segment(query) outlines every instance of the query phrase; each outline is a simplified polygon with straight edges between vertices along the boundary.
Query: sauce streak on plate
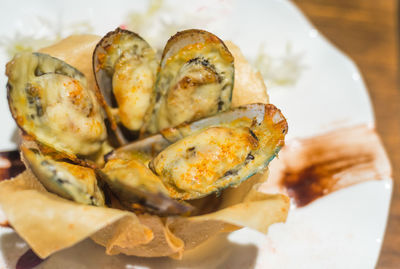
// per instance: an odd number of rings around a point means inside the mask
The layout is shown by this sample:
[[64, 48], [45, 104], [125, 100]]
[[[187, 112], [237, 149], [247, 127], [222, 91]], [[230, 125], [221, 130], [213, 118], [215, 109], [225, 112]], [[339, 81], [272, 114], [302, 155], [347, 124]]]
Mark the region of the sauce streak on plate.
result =
[[310, 164], [298, 170], [291, 170], [285, 171], [281, 184], [285, 186], [290, 197], [294, 199], [295, 203], [298, 207], [304, 206], [318, 198], [335, 190], [336, 185], [340, 179], [337, 174], [344, 171], [353, 169], [358, 166], [370, 166], [374, 160], [374, 156], [366, 154], [365, 155], [353, 156], [345, 156], [335, 159], [329, 160], [324, 160], [320, 162]]
[[16, 269], [32, 269], [44, 261], [44, 259], [42, 259], [35, 254], [32, 250], [33, 249], [30, 249], [24, 253], [19, 259], [17, 262], [16, 267]]
[[332, 192], [355, 184], [371, 180], [378, 180], [390, 177], [391, 173], [391, 169], [381, 142], [374, 129], [364, 126], [356, 126], [351, 128], [341, 129], [325, 134], [305, 139], [298, 139], [289, 141], [279, 154], [279, 159], [273, 162], [270, 167], [271, 175], [267, 184], [263, 186], [263, 190], [269, 192], [272, 190], [282, 192], [289, 195], [297, 207], [301, 207], [307, 205], [315, 200]]
[[0, 181], [2, 180], [9, 179], [16, 176], [25, 170], [25, 166], [21, 160], [20, 161], [20, 156], [19, 152], [17, 150], [13, 151], [0, 152]]

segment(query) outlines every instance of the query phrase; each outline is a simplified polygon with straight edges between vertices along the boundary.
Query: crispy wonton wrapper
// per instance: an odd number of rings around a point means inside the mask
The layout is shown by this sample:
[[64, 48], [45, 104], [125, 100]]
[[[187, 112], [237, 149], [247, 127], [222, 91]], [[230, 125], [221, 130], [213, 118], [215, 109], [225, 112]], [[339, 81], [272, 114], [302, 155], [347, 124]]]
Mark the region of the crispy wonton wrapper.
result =
[[[90, 237], [97, 243], [104, 246], [107, 254], [123, 254], [150, 257], [169, 256], [180, 259], [184, 251], [195, 247], [218, 233], [234, 231], [245, 226], [266, 233], [271, 224], [285, 221], [289, 210], [289, 198], [281, 194], [267, 194], [256, 191], [257, 186], [268, 177], [267, 171], [254, 176], [237, 187], [224, 190], [219, 197], [212, 195], [192, 202], [198, 210], [196, 216], [186, 217], [170, 217], [162, 218], [149, 214], [137, 215], [128, 211], [84, 205], [69, 201], [47, 192], [31, 172], [27, 170], [15, 178], [0, 183], [0, 205], [13, 228], [30, 246], [39, 257], [44, 258], [57, 251], [70, 247], [86, 238]], [[90, 35], [72, 36], [51, 47], [41, 50], [72, 65], [85, 74], [88, 80], [88, 85], [95, 86], [91, 64], [93, 49], [101, 37]], [[227, 45], [235, 57], [235, 86], [233, 96], [233, 106], [256, 102], [268, 103], [268, 97], [261, 77], [253, 72], [238, 48], [228, 41]]]

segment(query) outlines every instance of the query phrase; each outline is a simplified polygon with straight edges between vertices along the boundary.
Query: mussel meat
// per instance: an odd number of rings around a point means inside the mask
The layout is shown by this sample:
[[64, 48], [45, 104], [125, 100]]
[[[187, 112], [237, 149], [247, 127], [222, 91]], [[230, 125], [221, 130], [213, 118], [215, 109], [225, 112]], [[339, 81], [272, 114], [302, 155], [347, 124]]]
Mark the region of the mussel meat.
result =
[[145, 40], [135, 33], [118, 28], [116, 30], [108, 33], [96, 46], [93, 56], [93, 68], [97, 84], [105, 101], [107, 107], [108, 115], [114, 125], [122, 122], [123, 128], [118, 135], [119, 142], [124, 143], [125, 138], [122, 133], [125, 128], [130, 131], [137, 131], [142, 127], [144, 116], [149, 106], [155, 81], [157, 65], [156, 57], [156, 53]]
[[57, 161], [48, 156], [44, 155], [36, 148], [30, 148], [23, 146], [20, 147], [24, 159], [33, 173], [44, 186], [47, 190], [64, 198], [72, 200], [82, 204], [101, 206], [105, 205], [104, 195], [102, 191], [99, 187], [96, 175], [93, 169], [70, 163], [62, 161]]
[[186, 200], [200, 198], [214, 192], [218, 192], [227, 187], [237, 185], [261, 170], [275, 157], [284, 144], [284, 140], [287, 130], [287, 123], [280, 111], [275, 106], [267, 104], [261, 122], [258, 116], [251, 121], [245, 120], [235, 126], [213, 126], [202, 130], [186, 137], [169, 146], [158, 154], [150, 163], [149, 167], [161, 178], [168, 190], [171, 197]]
[[77, 155], [86, 156], [98, 152], [107, 136], [104, 120], [100, 106], [94, 92], [87, 88], [85, 76], [73, 67], [60, 60], [45, 54], [24, 52], [16, 55], [7, 65], [6, 69], [9, 106], [15, 121], [22, 130], [39, 142], [56, 150], [73, 156]]
[[210, 33], [202, 30], [187, 30], [178, 33], [170, 38], [163, 52], [155, 87], [151, 106], [147, 112], [144, 126], [141, 133], [149, 133], [154, 134], [165, 128], [178, 125], [184, 122], [189, 122], [212, 115], [230, 108], [234, 78], [234, 59], [222, 40]]
[[175, 127], [172, 127], [161, 130], [160, 133], [125, 145], [112, 151], [106, 157], [108, 161], [110, 159], [121, 158], [126, 155], [135, 154], [142, 152], [154, 157], [169, 145], [178, 141], [178, 140], [212, 126], [239, 127], [239, 126], [246, 127], [244, 126], [251, 127], [254, 121], [258, 123], [262, 122], [264, 118], [266, 106], [260, 103], [258, 104], [250, 104], [234, 108], [224, 112], [219, 113], [216, 115], [195, 121], [191, 123], [183, 123]]
[[188, 204], [182, 203], [170, 198], [167, 190], [160, 179], [146, 166], [142, 158], [132, 158], [130, 159], [114, 159], [107, 162], [105, 166], [100, 172], [103, 178], [114, 194], [125, 207], [134, 211], [143, 211], [160, 215], [180, 215], [191, 212], [192, 208]]

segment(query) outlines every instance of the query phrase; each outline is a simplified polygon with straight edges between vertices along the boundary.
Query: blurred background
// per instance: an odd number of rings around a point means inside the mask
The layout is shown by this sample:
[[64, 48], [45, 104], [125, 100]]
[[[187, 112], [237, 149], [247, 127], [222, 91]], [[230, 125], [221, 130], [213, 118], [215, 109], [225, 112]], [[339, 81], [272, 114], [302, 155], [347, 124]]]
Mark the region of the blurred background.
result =
[[375, 113], [377, 129], [381, 137], [392, 162], [394, 183], [391, 209], [386, 233], [377, 268], [399, 268], [400, 264], [400, 134], [400, 99], [399, 76], [399, 5], [397, 0], [308, 0], [293, 0], [320, 32], [356, 62], [364, 78], [372, 100]]

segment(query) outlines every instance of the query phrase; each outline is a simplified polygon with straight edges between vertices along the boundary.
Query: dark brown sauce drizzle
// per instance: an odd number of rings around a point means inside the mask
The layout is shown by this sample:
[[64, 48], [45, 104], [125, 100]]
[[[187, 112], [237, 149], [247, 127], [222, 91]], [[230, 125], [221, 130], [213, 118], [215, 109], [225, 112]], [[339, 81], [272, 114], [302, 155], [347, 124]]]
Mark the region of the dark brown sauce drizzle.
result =
[[19, 151], [15, 150], [13, 151], [0, 152], [0, 181], [7, 179], [9, 179], [16, 176], [25, 170], [25, 166], [21, 160], [20, 157]]
[[281, 150], [278, 161], [280, 165], [276, 167], [280, 170], [278, 178], [272, 180], [277, 186], [282, 187], [292, 199], [294, 203], [297, 207], [302, 207], [307, 205], [319, 198], [340, 189], [348, 187], [352, 185], [371, 180], [377, 180], [392, 176], [390, 165], [379, 138], [374, 129], [364, 126], [356, 126], [354, 127], [340, 129], [321, 135], [303, 139], [298, 139], [291, 141]]
[[300, 170], [285, 171], [281, 183], [287, 190], [289, 195], [294, 201], [297, 207], [305, 206], [317, 199], [338, 189], [336, 185], [339, 180], [335, 175], [343, 171], [350, 169], [355, 166], [360, 165], [367, 164], [373, 161], [373, 156], [364, 155], [366, 156], [349, 156], [338, 159], [329, 160], [329, 161], [312, 164], [310, 164]]
[[32, 250], [33, 249], [30, 249], [22, 255], [18, 260], [16, 265], [16, 269], [32, 269], [44, 261], [46, 259], [42, 259], [35, 254]]

